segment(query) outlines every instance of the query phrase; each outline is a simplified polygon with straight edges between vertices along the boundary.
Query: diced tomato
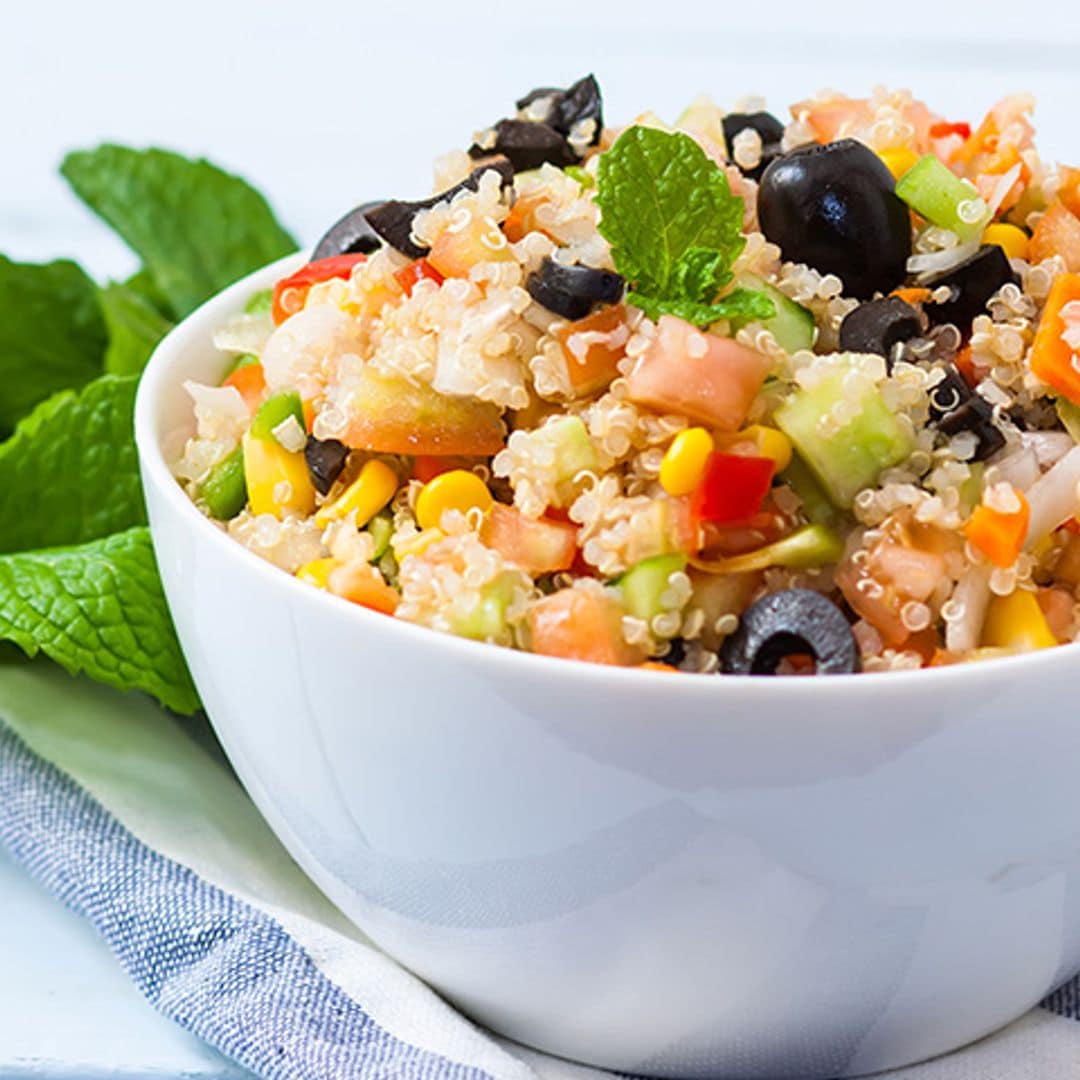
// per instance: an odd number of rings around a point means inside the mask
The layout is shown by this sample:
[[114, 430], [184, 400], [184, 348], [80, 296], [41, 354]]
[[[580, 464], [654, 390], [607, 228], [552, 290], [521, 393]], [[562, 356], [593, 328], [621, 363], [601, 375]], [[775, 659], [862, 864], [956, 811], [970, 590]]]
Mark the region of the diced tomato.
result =
[[791, 529], [788, 519], [774, 507], [767, 503], [760, 511], [747, 519], [727, 524], [707, 523], [703, 524], [701, 550], [710, 559], [731, 557], [757, 550], [777, 541], [787, 534]]
[[600, 590], [563, 589], [536, 602], [529, 612], [532, 651], [544, 655], [610, 665], [625, 666], [639, 662], [643, 659], [642, 655], [625, 641], [621, 628], [622, 608], [618, 600]]
[[619, 304], [603, 308], [579, 320], [566, 323], [557, 329], [554, 335], [561, 347], [565, 362], [567, 382], [574, 397], [586, 396], [608, 385], [618, 375], [617, 364], [625, 354], [625, 346], [629, 337], [625, 308]]
[[1033, 264], [1056, 255], [1061, 256], [1066, 265], [1066, 269], [1072, 272], [1080, 271], [1080, 219], [1060, 202], [1055, 202], [1047, 210], [1036, 225], [1029, 246], [1029, 258]]
[[1080, 169], [1069, 167], [1062, 167], [1060, 174], [1061, 184], [1059, 188], [1057, 197], [1068, 210], [1080, 218]]
[[1019, 177], [999, 208], [999, 213], [1008, 210], [1019, 201], [1031, 176], [1030, 168], [1024, 159], [1023, 152], [1032, 147], [1034, 130], [1029, 118], [1030, 101], [1022, 96], [1010, 96], [994, 105], [979, 126], [955, 153], [950, 163], [959, 172], [976, 183], [980, 190], [989, 189], [986, 178], [1001, 177], [1016, 165], [1020, 166]]
[[741, 427], [771, 365], [769, 358], [728, 338], [722, 338], [699, 330], [686, 321], [670, 315], [660, 317], [656, 336], [627, 378], [627, 396], [633, 402], [661, 412], [681, 413], [723, 432], [733, 432]]
[[380, 572], [374, 567], [364, 563], [349, 563], [333, 569], [327, 578], [327, 587], [330, 592], [354, 603], [385, 614], [393, 614], [400, 600], [399, 594], [384, 580]]
[[481, 263], [514, 261], [514, 257], [505, 236], [492, 218], [474, 218], [460, 231], [445, 229], [436, 239], [427, 257], [429, 264], [444, 277], [468, 277], [472, 267]]
[[533, 576], [570, 569], [573, 564], [577, 548], [577, 527], [553, 520], [528, 518], [512, 507], [495, 502], [485, 517], [480, 529], [480, 538], [483, 543]]
[[952, 135], [957, 135], [966, 140], [971, 136], [971, 127], [969, 123], [965, 122], [947, 122], [943, 121], [932, 124], [929, 129], [929, 135], [933, 138], [943, 138]]
[[523, 239], [528, 233], [535, 231], [543, 232], [553, 240], [558, 240], [546, 232], [539, 223], [537, 216], [537, 210], [548, 202], [547, 196], [538, 194], [517, 196], [502, 227], [508, 241], [516, 243]]
[[366, 260], [366, 255], [359, 253], [334, 256], [309, 263], [288, 277], [277, 282], [273, 288], [271, 313], [274, 324], [279, 325], [302, 308], [309, 290], [315, 284], [335, 278], [348, 279], [354, 266]]
[[892, 585], [907, 599], [925, 601], [942, 580], [945, 570], [945, 564], [942, 555], [887, 542], [878, 545], [871, 554], [869, 566], [874, 577], [881, 582]]
[[483, 457], [497, 453], [503, 447], [504, 429], [498, 407], [488, 402], [440, 394], [428, 385], [384, 375], [367, 365], [350, 379], [351, 410], [350, 422], [341, 440], [349, 447], [384, 453], [417, 455]]
[[420, 481], [425, 484], [443, 473], [460, 469], [470, 471], [475, 463], [474, 459], [458, 456], [440, 456], [418, 455], [414, 457], [412, 478]]
[[740, 455], [714, 451], [709, 455], [701, 484], [692, 496], [693, 512], [700, 522], [727, 523], [746, 520], [759, 512], [764, 498], [768, 494], [775, 469], [775, 461], [770, 458]]
[[811, 100], [793, 105], [791, 111], [794, 117], [803, 119], [811, 128], [817, 141], [821, 143], [832, 142], [844, 135], [850, 135], [872, 122], [874, 112], [866, 99], [853, 99], [838, 95], [827, 100]]
[[259, 363], [251, 363], [237, 368], [223, 380], [222, 385], [234, 387], [240, 394], [250, 412], [254, 413], [265, 397], [267, 386], [263, 366]]
[[432, 280], [439, 286], [445, 279], [426, 258], [420, 258], [402, 269], [395, 272], [394, 277], [401, 286], [407, 296], [411, 296], [414, 288], [421, 280]]

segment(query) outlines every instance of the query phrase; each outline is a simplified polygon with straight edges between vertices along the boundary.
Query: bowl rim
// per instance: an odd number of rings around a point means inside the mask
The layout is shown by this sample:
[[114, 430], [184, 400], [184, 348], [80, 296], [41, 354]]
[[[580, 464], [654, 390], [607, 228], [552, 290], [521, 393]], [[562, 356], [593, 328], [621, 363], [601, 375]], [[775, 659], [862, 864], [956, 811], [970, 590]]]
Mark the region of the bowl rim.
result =
[[505, 666], [510, 674], [521, 664], [526, 674], [571, 677], [608, 685], [613, 692], [633, 686], [655, 690], [659, 681], [678, 694], [710, 694], [720, 701], [726, 692], [738, 690], [773, 698], [827, 693], [831, 689], [856, 686], [900, 690], [921, 685], [943, 688], [946, 683], [989, 676], [1032, 677], [1075, 658], [1080, 642], [1067, 642], [1054, 647], [998, 658], [929, 668], [837, 674], [822, 678], [772, 677], [746, 674], [673, 679], [674, 673], [635, 667], [622, 667], [547, 656], [473, 640], [367, 610], [297, 579], [244, 547], [203, 515], [177, 482], [166, 461], [157, 430], [159, 403], [170, 393], [180, 391], [185, 356], [193, 336], [209, 339], [214, 329], [230, 315], [239, 312], [252, 291], [268, 287], [281, 276], [308, 262], [308, 253], [301, 250], [255, 270], [212, 297], [189, 314], [158, 343], [145, 368], [136, 395], [134, 423], [136, 448], [144, 479], [192, 531], [198, 543], [220, 545], [238, 565], [265, 580], [265, 588], [286, 589], [286, 594], [309, 603], [329, 605], [383, 635], [397, 635], [405, 647], [448, 649], [466, 663], [486, 662]]

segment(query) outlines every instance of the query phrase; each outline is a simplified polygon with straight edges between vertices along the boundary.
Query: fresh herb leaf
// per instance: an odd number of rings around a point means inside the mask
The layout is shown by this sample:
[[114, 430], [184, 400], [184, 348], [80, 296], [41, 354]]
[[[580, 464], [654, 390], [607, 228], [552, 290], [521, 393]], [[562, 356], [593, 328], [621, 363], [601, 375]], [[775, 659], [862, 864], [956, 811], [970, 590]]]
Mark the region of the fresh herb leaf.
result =
[[170, 313], [168, 302], [158, 289], [149, 273], [145, 269], [141, 269], [122, 283], [128, 290], [137, 294], [164, 317], [168, 317]]
[[140, 373], [158, 342], [174, 326], [148, 300], [123, 284], [113, 283], [102, 289], [100, 296], [102, 310], [108, 332], [108, 345], [105, 357], [106, 372], [121, 375]]
[[78, 392], [64, 391], [46, 400], [18, 425], [14, 434], [0, 446], [0, 552], [78, 544], [146, 521], [133, 434], [133, 409], [137, 377], [102, 376]]
[[106, 333], [98, 303], [97, 287], [75, 263], [66, 260], [43, 264], [15, 263], [0, 255], [0, 433], [11, 431], [18, 420], [40, 401], [59, 390], [81, 387], [100, 373], [106, 345]]
[[749, 320], [771, 318], [775, 313], [775, 306], [764, 293], [742, 289], [738, 289], [713, 303], [708, 304], [685, 299], [660, 299], [631, 291], [626, 294], [627, 302], [640, 308], [654, 321], [664, 314], [674, 315], [699, 327], [705, 327], [721, 320]]
[[264, 198], [244, 181], [201, 159], [195, 161], [161, 149], [140, 150], [105, 144], [95, 150], [75, 152], [66, 157], [60, 170], [82, 200], [113, 227], [141, 258], [154, 286], [166, 300], [172, 317], [182, 318], [205, 300], [248, 273], [296, 249], [296, 243], [275, 218]]
[[200, 704], [178, 644], [160, 584], [147, 527], [141, 526], [78, 546], [0, 556], [0, 638], [14, 642], [30, 657], [42, 652], [72, 673], [83, 671], [94, 679], [121, 689], [142, 689], [179, 713], [192, 713]]
[[662, 314], [675, 315], [704, 328], [720, 320], [740, 317], [769, 318], [775, 314], [774, 304], [765, 295], [740, 289], [718, 300], [719, 293], [732, 279], [731, 267], [746, 243], [741, 233], [743, 201], [731, 193], [725, 173], [689, 135], [639, 126], [628, 129], [599, 160], [597, 201], [601, 211], [599, 230], [609, 241], [617, 270], [633, 284], [626, 299], [655, 320]]

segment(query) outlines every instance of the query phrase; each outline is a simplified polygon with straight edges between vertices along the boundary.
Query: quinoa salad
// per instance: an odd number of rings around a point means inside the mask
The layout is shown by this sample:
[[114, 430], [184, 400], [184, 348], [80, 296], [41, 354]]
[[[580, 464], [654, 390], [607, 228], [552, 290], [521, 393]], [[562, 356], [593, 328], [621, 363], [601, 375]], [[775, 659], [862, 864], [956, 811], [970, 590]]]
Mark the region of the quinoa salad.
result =
[[369, 201], [343, 215], [317, 244], [308, 261], [216, 331], [223, 372], [218, 386], [187, 382], [197, 427], [172, 469], [199, 509], [240, 544], [311, 586], [372, 610], [450, 634], [555, 657], [676, 672], [819, 674], [913, 669], [1015, 654], [1076, 640], [1080, 618], [1080, 172], [1039, 158], [1028, 96], [1007, 96], [971, 123], [940, 115], [907, 92], [876, 91], [867, 99], [825, 92], [792, 105], [786, 122], [750, 98], [726, 111], [702, 96], [670, 124], [649, 112], [620, 127], [606, 126], [597, 80], [589, 75], [565, 89], [539, 88], [435, 164], [434, 196]]

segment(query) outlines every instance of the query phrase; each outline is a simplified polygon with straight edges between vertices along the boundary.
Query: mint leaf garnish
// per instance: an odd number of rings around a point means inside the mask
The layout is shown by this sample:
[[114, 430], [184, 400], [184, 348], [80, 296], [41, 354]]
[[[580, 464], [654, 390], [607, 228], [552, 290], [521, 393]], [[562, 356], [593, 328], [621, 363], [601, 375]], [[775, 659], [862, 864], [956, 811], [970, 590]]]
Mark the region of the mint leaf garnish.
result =
[[106, 345], [106, 333], [98, 303], [98, 288], [76, 264], [66, 260], [43, 264], [15, 263], [0, 255], [0, 435], [11, 430], [19, 419], [40, 401], [59, 390], [81, 386], [100, 374]]
[[720, 290], [731, 281], [731, 267], [746, 243], [742, 234], [743, 200], [732, 194], [725, 173], [687, 134], [637, 126], [627, 129], [599, 161], [597, 202], [601, 211], [599, 231], [609, 241], [616, 268], [632, 285], [626, 298], [653, 318], [664, 313], [675, 314], [702, 327], [722, 319], [748, 315], [767, 319], [776, 313], [771, 300], [758, 293], [752, 302], [741, 290], [717, 301]]
[[149, 300], [124, 284], [113, 283], [103, 288], [99, 297], [108, 332], [108, 345], [104, 361], [106, 371], [118, 375], [136, 374], [141, 372], [156, 345], [173, 326]]
[[102, 682], [120, 689], [143, 689], [177, 712], [192, 713], [200, 704], [178, 644], [159, 581], [148, 529], [141, 526], [78, 546], [0, 556], [0, 639], [14, 642], [30, 657], [41, 651], [73, 674], [81, 671]]
[[146, 521], [133, 434], [133, 407], [137, 378], [104, 376], [87, 385], [80, 392], [64, 391], [42, 403], [18, 425], [14, 434], [0, 446], [0, 553], [81, 543]]
[[205, 300], [248, 273], [296, 249], [295, 241], [278, 223], [265, 199], [244, 181], [203, 160], [191, 160], [161, 149], [138, 150], [107, 144], [95, 150], [75, 152], [66, 157], [60, 170], [80, 198], [113, 227], [142, 259], [144, 267], [175, 318], [183, 317]]

